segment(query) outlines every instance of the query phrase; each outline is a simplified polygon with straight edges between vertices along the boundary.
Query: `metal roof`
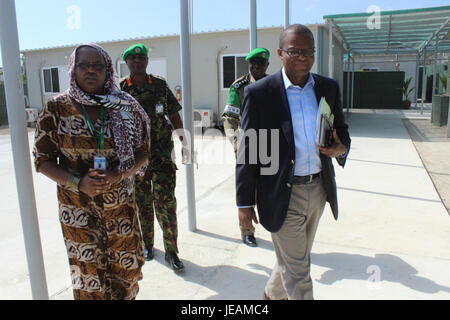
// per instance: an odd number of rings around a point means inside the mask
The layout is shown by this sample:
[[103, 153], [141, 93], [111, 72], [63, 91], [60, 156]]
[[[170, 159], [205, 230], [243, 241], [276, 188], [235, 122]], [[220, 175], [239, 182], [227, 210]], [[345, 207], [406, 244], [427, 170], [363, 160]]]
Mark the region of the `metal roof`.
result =
[[427, 8], [366, 13], [327, 15], [322, 18], [333, 25], [333, 30], [344, 43], [344, 47], [354, 54], [380, 54], [413, 53], [422, 52], [425, 47], [427, 52], [435, 51], [436, 37], [438, 34], [438, 52], [450, 52], [450, 6], [440, 6]]
[[[117, 39], [112, 40], [92, 41], [87, 42], [94, 42], [100, 45], [112, 43], [132, 41], [137, 41], [152, 40], [162, 38], [175, 37], [179, 37], [179, 34], [163, 34], [159, 35], [156, 35], [137, 37]], [[25, 49], [21, 50], [21, 53], [26, 53], [51, 50], [69, 48], [73, 48], [84, 43], [74, 43], [72, 44], [68, 44], [56, 46], [49, 47], [45, 47], [29, 49]], [[221, 29], [213, 30], [209, 30], [196, 32], [192, 34], [192, 36], [203, 35], [217, 33], [240, 32], [250, 30], [247, 28], [237, 28], [233, 29], [229, 29], [219, 30]], [[282, 26], [271, 25], [273, 26], [263, 26], [257, 29], [260, 31], [263, 30], [281, 29], [284, 27]]]

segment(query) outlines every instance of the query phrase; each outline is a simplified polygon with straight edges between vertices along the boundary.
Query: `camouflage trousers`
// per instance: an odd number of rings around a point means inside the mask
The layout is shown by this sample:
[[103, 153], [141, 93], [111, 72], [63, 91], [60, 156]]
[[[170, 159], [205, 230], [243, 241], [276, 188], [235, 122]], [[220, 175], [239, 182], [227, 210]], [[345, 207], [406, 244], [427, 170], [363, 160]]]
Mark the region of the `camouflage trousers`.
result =
[[136, 199], [139, 210], [139, 214], [144, 243], [147, 249], [153, 248], [154, 242], [154, 214], [156, 216], [163, 233], [163, 238], [165, 251], [178, 253], [177, 240], [178, 233], [177, 226], [177, 217], [176, 210], [177, 206], [175, 194], [176, 178], [176, 166], [172, 163], [163, 163], [158, 165], [158, 168], [148, 168], [144, 177], [137, 178], [136, 183]]
[[[249, 235], [254, 236], [254, 231], [253, 231], [250, 229], [245, 227], [241, 224], [239, 222], [240, 232], [241, 230], [241, 235], [244, 236], [244, 235], [249, 236]], [[237, 142], [234, 143], [235, 158], [237, 159]], [[225, 129], [227, 129], [226, 127]]]

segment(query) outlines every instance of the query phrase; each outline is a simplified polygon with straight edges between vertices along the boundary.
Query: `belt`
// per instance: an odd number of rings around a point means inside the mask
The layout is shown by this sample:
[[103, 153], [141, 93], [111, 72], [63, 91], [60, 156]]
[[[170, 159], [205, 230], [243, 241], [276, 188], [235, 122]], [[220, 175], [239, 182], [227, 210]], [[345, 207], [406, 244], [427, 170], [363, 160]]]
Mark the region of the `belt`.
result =
[[295, 185], [311, 183], [314, 180], [320, 177], [320, 171], [319, 173], [303, 176], [294, 176], [293, 183]]

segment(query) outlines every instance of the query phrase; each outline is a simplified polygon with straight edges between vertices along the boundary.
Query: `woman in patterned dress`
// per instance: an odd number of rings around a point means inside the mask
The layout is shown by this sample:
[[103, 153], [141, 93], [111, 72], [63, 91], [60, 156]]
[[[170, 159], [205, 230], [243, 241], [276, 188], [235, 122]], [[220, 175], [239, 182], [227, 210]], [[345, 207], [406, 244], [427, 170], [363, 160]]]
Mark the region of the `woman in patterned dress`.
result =
[[[57, 182], [57, 193], [61, 226], [68, 255], [75, 299], [134, 299], [139, 291], [138, 280], [142, 279], [141, 269], [144, 263], [143, 246], [135, 199], [134, 178], [136, 174], [143, 174], [150, 150], [150, 126], [148, 116], [134, 98], [116, 88], [111, 58], [102, 48], [94, 44], [78, 46], [71, 55], [69, 69], [70, 89], [52, 98], [40, 113], [36, 129], [35, 143], [33, 153], [36, 170]], [[95, 157], [100, 164], [106, 162], [106, 170], [94, 169]]]

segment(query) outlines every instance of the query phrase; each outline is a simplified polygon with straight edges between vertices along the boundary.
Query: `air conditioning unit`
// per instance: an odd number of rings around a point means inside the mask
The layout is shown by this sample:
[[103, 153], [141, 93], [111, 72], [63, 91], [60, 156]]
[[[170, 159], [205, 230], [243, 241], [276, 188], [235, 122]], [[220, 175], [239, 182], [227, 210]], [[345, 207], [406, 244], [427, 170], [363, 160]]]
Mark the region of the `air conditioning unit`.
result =
[[213, 111], [210, 109], [194, 109], [194, 127], [198, 127], [207, 128], [213, 127], [215, 124], [213, 120]]
[[38, 109], [36, 108], [27, 108], [25, 109], [26, 115], [26, 121], [30, 123], [36, 122], [38, 118]]

